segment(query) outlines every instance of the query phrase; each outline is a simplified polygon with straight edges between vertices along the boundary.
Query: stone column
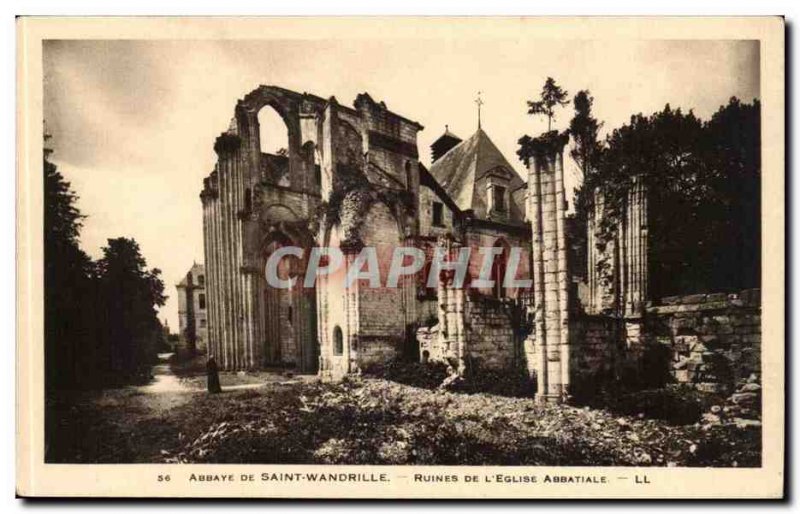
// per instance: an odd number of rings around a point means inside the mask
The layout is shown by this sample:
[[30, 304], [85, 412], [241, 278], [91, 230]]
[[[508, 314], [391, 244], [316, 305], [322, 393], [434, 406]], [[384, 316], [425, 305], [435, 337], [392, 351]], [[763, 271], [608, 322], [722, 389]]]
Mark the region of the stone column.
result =
[[596, 264], [595, 216], [594, 201], [593, 206], [587, 213], [587, 220], [586, 235], [587, 239], [586, 250], [587, 275], [588, 299], [588, 303], [584, 308], [588, 314], [596, 314], [596, 291], [597, 287], [596, 280]]
[[200, 195], [203, 211], [203, 241], [205, 272], [205, 283], [207, 322], [206, 352], [210, 355], [214, 354], [213, 319], [213, 312], [211, 300], [211, 285], [210, 274], [212, 271], [211, 259], [212, 261], [211, 236], [211, 216], [213, 201], [213, 194], [210, 184], [210, 178], [204, 179], [204, 186]]
[[647, 278], [646, 261], [647, 256], [646, 193], [644, 182], [640, 175], [633, 178], [631, 188], [628, 194], [626, 217], [625, 224], [627, 231], [623, 272], [627, 279], [626, 286], [623, 291], [624, 297], [624, 312], [626, 331], [626, 342], [629, 347], [640, 344], [642, 340], [642, 329], [644, 310], [646, 299]]
[[236, 232], [237, 228], [235, 188], [236, 188], [234, 164], [241, 142], [237, 134], [230, 132], [226, 132], [217, 138], [214, 148], [218, 155], [217, 167], [219, 186], [220, 250], [218, 253], [220, 265], [219, 294], [225, 317], [220, 323], [223, 334], [222, 340], [225, 348], [222, 357], [222, 361], [224, 369], [238, 369], [240, 361], [236, 328], [237, 320], [235, 307], [237, 290], [234, 288], [239, 272], [236, 256]]
[[533, 259], [534, 269], [535, 333], [537, 389], [537, 398], [541, 401], [560, 402], [568, 398], [570, 378], [569, 293], [565, 229], [566, 203], [563, 178], [563, 149], [568, 140], [566, 135], [550, 132], [532, 141], [533, 155], [529, 162], [529, 189], [532, 203], [531, 208]]
[[224, 341], [222, 337], [221, 326], [222, 321], [221, 312], [222, 307], [220, 299], [220, 288], [219, 284], [220, 262], [219, 235], [219, 200], [218, 177], [216, 170], [212, 174], [212, 181], [214, 188], [214, 199], [212, 205], [212, 236], [211, 240], [212, 250], [211, 254], [213, 259], [213, 273], [211, 277], [212, 285], [212, 306], [214, 313], [214, 319], [213, 324], [215, 343], [215, 355], [216, 359], [221, 366], [222, 362], [221, 357], [223, 353]]
[[557, 274], [557, 288], [559, 303], [558, 329], [560, 333], [560, 350], [561, 388], [564, 396], [568, 395], [570, 380], [570, 367], [569, 300], [569, 276], [567, 262], [567, 243], [565, 227], [567, 204], [564, 182], [563, 169], [563, 150], [555, 154], [555, 170], [554, 193], [556, 210], [556, 236], [558, 269]]
[[360, 320], [360, 287], [359, 280], [354, 280], [352, 285], [348, 289], [345, 278], [353, 266], [363, 246], [360, 242], [350, 242], [340, 246], [344, 256], [344, 272], [343, 276], [345, 300], [344, 305], [344, 311], [343, 344], [344, 373], [348, 374], [358, 371], [358, 356]]

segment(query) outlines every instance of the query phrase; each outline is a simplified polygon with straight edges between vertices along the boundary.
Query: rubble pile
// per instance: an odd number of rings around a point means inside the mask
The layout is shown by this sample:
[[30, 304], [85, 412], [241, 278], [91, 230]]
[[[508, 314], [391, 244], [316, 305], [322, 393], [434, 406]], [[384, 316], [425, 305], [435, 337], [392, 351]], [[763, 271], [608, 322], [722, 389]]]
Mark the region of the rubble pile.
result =
[[604, 410], [537, 403], [534, 399], [505, 397], [487, 394], [460, 394], [439, 389], [429, 390], [377, 379], [358, 379], [339, 384], [299, 384], [289, 387], [260, 389], [240, 398], [237, 392], [227, 397], [228, 410], [196, 405], [180, 407], [199, 411], [182, 413], [182, 417], [206, 424], [192, 437], [185, 437], [177, 447], [163, 454], [166, 462], [235, 462], [356, 464], [569, 465], [684, 466], [760, 466], [760, 426], [728, 424], [711, 425], [701, 423], [679, 426], [641, 416], [621, 416]]
[[742, 380], [736, 385], [735, 390], [722, 405], [715, 405], [703, 415], [703, 425], [734, 425], [739, 428], [761, 428], [761, 407], [762, 397], [760, 381], [756, 374], [752, 374], [746, 379]]

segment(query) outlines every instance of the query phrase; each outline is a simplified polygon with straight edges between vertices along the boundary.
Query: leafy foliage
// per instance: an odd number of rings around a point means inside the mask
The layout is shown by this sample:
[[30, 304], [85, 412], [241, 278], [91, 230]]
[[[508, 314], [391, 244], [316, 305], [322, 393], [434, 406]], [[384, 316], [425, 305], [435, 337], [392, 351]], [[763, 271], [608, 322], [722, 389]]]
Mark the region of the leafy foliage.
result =
[[164, 304], [164, 286], [158, 269], [148, 270], [135, 240], [122, 238], [109, 240], [102, 259], [96, 263], [80, 248], [79, 239], [84, 216], [77, 207], [78, 196], [49, 158], [49, 150], [45, 150], [43, 162], [44, 183], [44, 294], [45, 340], [45, 372], [47, 389], [93, 387], [127, 382], [141, 377], [152, 362], [163, 336], [161, 326], [156, 316], [155, 307]]
[[367, 213], [372, 205], [378, 202], [385, 204], [399, 220], [409, 213], [413, 213], [415, 208], [415, 198], [410, 191], [381, 188], [372, 184], [364, 173], [362, 163], [353, 163], [345, 164], [339, 163], [337, 167], [337, 181], [327, 201], [321, 202], [318, 211], [318, 217], [324, 218], [326, 230], [346, 222], [349, 232], [345, 234], [346, 242], [355, 242], [358, 238], [357, 232], [366, 217]]
[[593, 116], [592, 107], [594, 99], [587, 90], [581, 90], [574, 96], [573, 103], [575, 113], [569, 125], [569, 132], [575, 144], [571, 150], [570, 155], [578, 165], [584, 176], [588, 175], [597, 164], [602, 148], [598, 138], [598, 132], [602, 124]]
[[585, 200], [596, 190], [603, 195], [604, 218], [599, 228], [601, 244], [614, 238], [634, 180], [638, 177], [646, 183], [648, 206], [650, 296], [656, 298], [666, 295], [712, 290], [719, 291], [758, 287], [760, 274], [760, 107], [758, 100], [747, 105], [734, 98], [705, 123], [690, 112], [686, 114], [669, 106], [651, 116], [633, 115], [629, 123], [612, 131], [599, 155], [596, 171], [585, 176], [582, 194]]
[[78, 197], [56, 167], [45, 155], [43, 162], [45, 195], [44, 210], [44, 304], [46, 388], [51, 388], [62, 385], [73, 385], [80, 376], [91, 373], [91, 359], [84, 361], [80, 358], [84, 351], [91, 348], [91, 342], [96, 335], [92, 310], [85, 307], [94, 303], [94, 267], [90, 258], [79, 247], [78, 240], [83, 217], [76, 205]]
[[133, 375], [146, 373], [155, 360], [157, 349], [156, 345], [161, 328], [156, 315], [155, 307], [165, 304], [164, 287], [159, 268], [148, 270], [138, 244], [134, 239], [121, 238], [108, 239], [108, 245], [103, 248], [104, 257], [97, 262], [99, 287], [100, 309], [104, 336], [108, 348], [110, 369], [114, 372]]

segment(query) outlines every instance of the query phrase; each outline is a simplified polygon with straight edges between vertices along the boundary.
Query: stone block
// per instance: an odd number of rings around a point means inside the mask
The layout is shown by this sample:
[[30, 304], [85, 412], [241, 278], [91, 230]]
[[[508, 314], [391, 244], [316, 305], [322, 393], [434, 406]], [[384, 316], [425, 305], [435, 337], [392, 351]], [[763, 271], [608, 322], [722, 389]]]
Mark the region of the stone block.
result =
[[729, 295], [725, 293], [714, 293], [706, 295], [706, 301], [709, 302], [724, 302], [728, 300]]
[[691, 348], [695, 346], [698, 342], [697, 336], [676, 336], [673, 340], [673, 348], [675, 352], [682, 353], [689, 352]]
[[730, 325], [731, 323], [731, 317], [727, 315], [716, 315], [711, 319], [715, 320], [713, 321], [722, 325]]
[[759, 393], [761, 390], [761, 386], [757, 383], [746, 383], [745, 385], [740, 388], [738, 392], [742, 392]]
[[702, 392], [714, 393], [721, 392], [722, 386], [715, 382], [700, 382], [694, 384], [694, 388]]
[[690, 380], [690, 374], [689, 370], [685, 369], [675, 370], [673, 373], [676, 381], [680, 383], [688, 383]]
[[673, 370], [681, 370], [686, 369], [687, 365], [689, 361], [687, 357], [680, 357], [672, 366]]
[[685, 296], [680, 299], [679, 303], [684, 305], [691, 304], [696, 304], [704, 302], [706, 298], [707, 294], [695, 294], [693, 295], [689, 295]]
[[742, 392], [740, 393], [736, 393], [732, 395], [731, 400], [735, 404], [743, 406], [747, 406], [754, 405], [759, 399], [759, 394], [752, 392]]

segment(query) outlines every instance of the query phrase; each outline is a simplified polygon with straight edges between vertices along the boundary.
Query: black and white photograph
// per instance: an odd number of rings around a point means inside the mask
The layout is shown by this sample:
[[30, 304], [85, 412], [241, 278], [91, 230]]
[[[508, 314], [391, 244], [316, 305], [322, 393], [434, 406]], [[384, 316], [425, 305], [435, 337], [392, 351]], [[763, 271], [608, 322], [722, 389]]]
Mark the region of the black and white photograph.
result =
[[[764, 274], [783, 273], [783, 255], [767, 252], [764, 210], [783, 209], [783, 199], [764, 196], [765, 97], [765, 44], [757, 38], [617, 38], [586, 32], [583, 37], [526, 39], [503, 33], [504, 22], [522, 32], [522, 22], [496, 20], [491, 37], [469, 37], [469, 23], [450, 34], [442, 25], [421, 24], [418, 37], [293, 38], [265, 33], [261, 38], [41, 38], [41, 118], [28, 120], [41, 136], [41, 172], [33, 161], [27, 173], [41, 175], [42, 388], [43, 465], [158, 465], [159, 479], [193, 464], [187, 483], [225, 481], [225, 465], [254, 465], [255, 480], [267, 485], [396, 481], [411, 489], [471, 480], [442, 466], [501, 469], [479, 481], [596, 487], [648, 482], [647, 469], [764, 469], [766, 425], [782, 413], [782, 364], [764, 356], [767, 347], [780, 354], [784, 345], [764, 328]], [[783, 168], [772, 165], [771, 179], [783, 181]], [[401, 465], [400, 478], [380, 474]]]

